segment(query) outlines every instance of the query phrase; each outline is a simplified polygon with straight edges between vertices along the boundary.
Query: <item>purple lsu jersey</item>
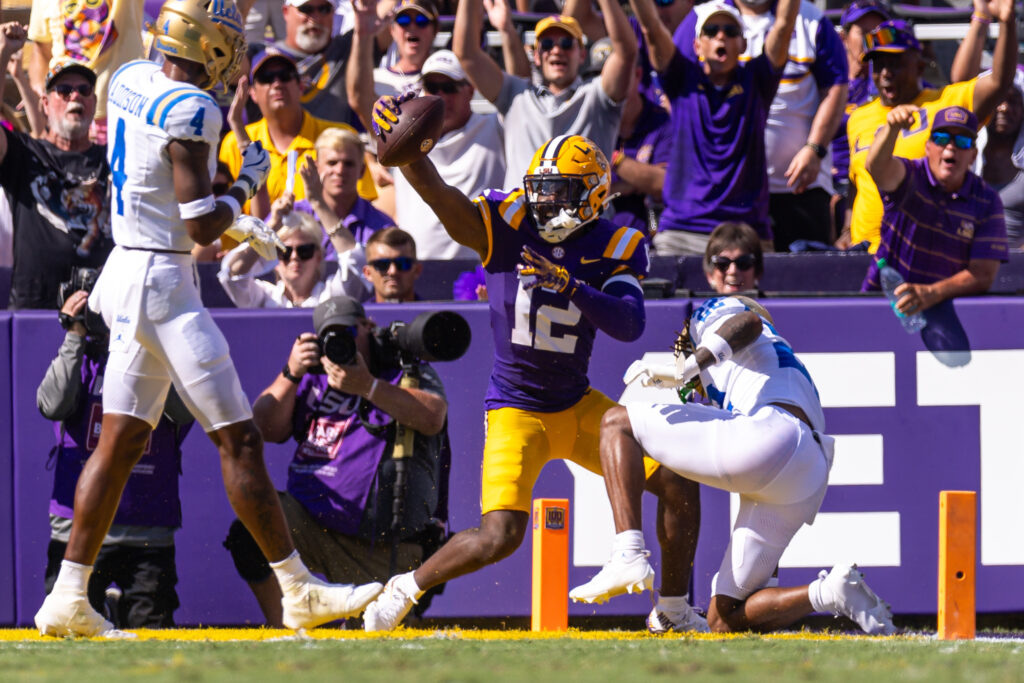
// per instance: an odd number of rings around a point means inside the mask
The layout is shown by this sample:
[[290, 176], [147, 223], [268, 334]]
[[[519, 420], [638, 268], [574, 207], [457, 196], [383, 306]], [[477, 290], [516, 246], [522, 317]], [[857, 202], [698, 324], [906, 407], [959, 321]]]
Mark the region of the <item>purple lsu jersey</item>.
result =
[[[523, 247], [527, 245], [557, 265], [563, 266], [578, 280], [599, 290], [618, 276], [634, 283], [648, 273], [649, 259], [643, 233], [633, 228], [616, 226], [600, 218], [566, 241], [554, 245], [542, 239], [527, 208], [525, 193], [517, 189], [510, 192], [488, 190], [474, 199], [482, 216], [488, 235], [488, 251], [483, 260], [495, 349], [495, 361], [485, 401], [487, 409], [511, 407], [540, 412], [559, 412], [577, 403], [590, 386], [587, 374], [596, 328], [564, 294], [541, 288], [525, 290], [516, 275]], [[642, 291], [637, 287], [637, 296], [642, 298]]]

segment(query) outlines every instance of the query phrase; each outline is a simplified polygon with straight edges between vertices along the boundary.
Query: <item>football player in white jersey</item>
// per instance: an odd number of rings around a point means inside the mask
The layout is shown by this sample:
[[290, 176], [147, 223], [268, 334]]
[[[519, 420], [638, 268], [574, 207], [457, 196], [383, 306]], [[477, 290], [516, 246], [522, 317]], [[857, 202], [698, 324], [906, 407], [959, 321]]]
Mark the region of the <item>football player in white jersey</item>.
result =
[[42, 635], [124, 636], [87, 603], [86, 584], [127, 478], [141, 454], [172, 382], [219, 450], [225, 486], [234, 511], [246, 525], [273, 567], [282, 588], [283, 624], [299, 630], [358, 613], [383, 588], [378, 582], [359, 587], [327, 584], [312, 576], [296, 554], [275, 489], [264, 466], [262, 441], [229, 354], [228, 344], [201, 302], [190, 251], [194, 243], [207, 245], [224, 233], [249, 243], [261, 253], [274, 258], [277, 238], [259, 220], [238, 220], [241, 206], [265, 180], [270, 159], [257, 143], [246, 147], [240, 177], [228, 194], [215, 199], [211, 187], [222, 115], [206, 89], [232, 79], [245, 48], [242, 19], [230, 0], [167, 0], [154, 23], [154, 47], [165, 56], [162, 64], [136, 60], [121, 67], [110, 82], [108, 100], [114, 249], [90, 298], [90, 307], [102, 314], [112, 333], [103, 394], [104, 412], [99, 445], [86, 463], [77, 486], [72, 530], [59, 577], [34, 619]]
[[698, 389], [720, 407], [691, 403], [657, 405], [633, 403], [608, 410], [602, 423], [600, 451], [617, 534], [611, 559], [590, 582], [571, 591], [570, 597], [592, 601], [643, 588], [651, 572], [641, 532], [641, 502], [644, 452], [678, 474], [699, 483], [738, 493], [740, 508], [725, 556], [712, 582], [712, 598], [707, 617], [712, 631], [772, 630], [785, 627], [813, 611], [828, 611], [850, 617], [868, 634], [893, 634], [890, 607], [874, 594], [855, 565], [839, 565], [804, 587], [766, 587], [782, 554], [799, 527], [814, 520], [824, 496], [834, 450], [834, 439], [823, 434], [824, 418], [817, 391], [805, 367], [775, 329], [770, 313], [751, 299], [737, 296], [711, 298], [694, 311], [676, 342], [676, 363], [663, 365], [635, 361], [626, 372], [624, 382], [681, 389], [681, 396]]

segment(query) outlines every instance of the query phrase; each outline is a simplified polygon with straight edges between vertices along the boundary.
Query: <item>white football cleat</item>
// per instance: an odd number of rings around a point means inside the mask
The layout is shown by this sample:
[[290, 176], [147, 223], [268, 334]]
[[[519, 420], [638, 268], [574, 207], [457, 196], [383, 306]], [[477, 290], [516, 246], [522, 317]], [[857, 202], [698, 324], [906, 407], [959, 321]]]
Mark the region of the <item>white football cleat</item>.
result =
[[889, 605], [878, 597], [866, 583], [862, 574], [855, 565], [837, 565], [830, 572], [820, 571], [819, 578], [822, 582], [822, 597], [833, 598], [827, 604], [836, 615], [846, 616], [858, 624], [866, 633], [874, 635], [892, 635], [898, 631], [892, 622], [892, 615]]
[[390, 578], [383, 591], [367, 608], [364, 615], [364, 632], [395, 630], [414, 605], [418, 603], [417, 596], [408, 594], [399, 584], [399, 580], [403, 575]]
[[587, 583], [571, 590], [569, 596], [573, 601], [589, 603], [602, 603], [613, 597], [626, 593], [641, 592], [645, 590], [653, 590], [654, 571], [646, 559], [651, 553], [645, 550], [628, 560], [615, 556], [606, 564], [596, 576]]
[[359, 586], [351, 584], [330, 584], [311, 576], [307, 580], [282, 596], [282, 621], [285, 626], [294, 630], [312, 628], [321, 624], [340, 619], [358, 616], [363, 610], [382, 590], [382, 584], [375, 582]]
[[118, 630], [92, 607], [85, 595], [67, 591], [54, 590], [45, 598], [44, 602], [33, 618], [41, 636], [67, 637], [80, 636], [114, 639], [135, 638], [135, 634]]
[[671, 632], [683, 633], [688, 632], [709, 633], [710, 629], [706, 619], [695, 611], [692, 607], [688, 606], [684, 614], [671, 617], [656, 607], [649, 614], [646, 621], [647, 628], [650, 633], [659, 635]]

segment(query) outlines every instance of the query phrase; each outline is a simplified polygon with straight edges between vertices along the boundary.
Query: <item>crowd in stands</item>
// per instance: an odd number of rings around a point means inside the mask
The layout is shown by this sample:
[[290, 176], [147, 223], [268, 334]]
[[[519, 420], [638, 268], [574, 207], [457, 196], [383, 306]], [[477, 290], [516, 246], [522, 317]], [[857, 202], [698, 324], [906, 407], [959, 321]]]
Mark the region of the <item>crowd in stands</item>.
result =
[[[1012, 2], [975, 0], [968, 33], [956, 52], [947, 86], [924, 79], [931, 49], [880, 0], [853, 0], [844, 7], [837, 25], [811, 2], [635, 0], [627, 8], [615, 2], [570, 0], [560, 7], [492, 0], [437, 5], [433, 0], [259, 0], [239, 5], [247, 17], [247, 55], [241, 79], [215, 91], [227, 126], [218, 152], [220, 188], [237, 178], [245, 145], [257, 140], [271, 155], [272, 169], [266, 185], [245, 208], [296, 244], [286, 261], [266, 262], [228, 238], [194, 251], [198, 261], [221, 261], [220, 280], [236, 306], [311, 306], [340, 292], [368, 301], [375, 291], [366, 257], [367, 240], [376, 232], [395, 226], [411, 235], [421, 260], [474, 259], [475, 255], [451, 239], [399, 170], [377, 164], [372, 126], [373, 103], [381, 96], [438, 95], [446, 104], [442, 135], [429, 155], [443, 178], [472, 198], [488, 188], [518, 188], [534, 149], [559, 134], [583, 134], [596, 142], [611, 163], [613, 186], [604, 214], [615, 223], [644, 230], [654, 254], [703, 255], [712, 229], [724, 222], [745, 223], [758, 232], [765, 252], [819, 250], [892, 251], [894, 236], [883, 217], [887, 200], [865, 162], [876, 133], [894, 108], [907, 104], [920, 114], [895, 140], [896, 158], [923, 158], [934, 141], [931, 124], [942, 109], [957, 105], [973, 112], [979, 126], [970, 173], [999, 194], [986, 216], [1007, 239], [998, 262], [1024, 243], [1023, 75], [1017, 69], [1017, 45]], [[71, 17], [56, 2], [33, 3], [29, 25], [5, 24], [0, 58], [19, 95], [9, 103], [0, 169], [6, 207], [0, 205], [0, 264], [12, 267], [10, 308], [53, 308], [56, 287], [75, 266], [101, 266], [110, 248], [108, 204], [116, 199], [117, 170], [105, 161], [107, 84], [121, 64], [149, 56], [151, 40], [136, 3], [118, 3], [119, 12], [90, 23], [86, 7]], [[990, 248], [978, 246], [971, 229], [952, 236], [954, 274]], [[922, 273], [899, 251], [896, 266], [913, 282]], [[500, 50], [480, 41], [486, 27], [500, 35]], [[486, 296], [484, 289], [459, 287], [459, 297]], [[915, 242], [938, 228], [928, 224], [916, 232]], [[991, 23], [1001, 26], [996, 41], [987, 38]], [[106, 33], [111, 24], [141, 28]]]

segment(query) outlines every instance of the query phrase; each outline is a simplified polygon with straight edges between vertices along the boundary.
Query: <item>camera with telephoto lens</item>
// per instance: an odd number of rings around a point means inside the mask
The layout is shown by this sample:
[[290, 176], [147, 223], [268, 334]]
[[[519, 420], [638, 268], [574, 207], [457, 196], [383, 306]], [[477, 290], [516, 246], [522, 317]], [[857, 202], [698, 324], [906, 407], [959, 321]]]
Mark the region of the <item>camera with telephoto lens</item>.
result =
[[[100, 269], [85, 267], [73, 267], [70, 279], [59, 284], [57, 306], [60, 311], [70, 296], [78, 291], [92, 292], [100, 274]], [[100, 316], [85, 306], [78, 315], [73, 316], [60, 312], [60, 323], [65, 330], [69, 330], [75, 322], [83, 324], [89, 334], [94, 335], [106, 332], [106, 328]]]
[[[393, 367], [420, 361], [432, 362], [457, 360], [466, 352], [471, 340], [471, 330], [465, 319], [459, 314], [449, 311], [421, 313], [410, 323], [395, 321], [386, 327], [378, 328], [374, 333], [375, 355], [384, 366]], [[349, 365], [355, 362], [357, 352], [354, 327], [332, 326], [325, 329], [317, 339], [322, 354], [337, 365]], [[312, 372], [322, 373], [322, 367], [311, 368]]]

